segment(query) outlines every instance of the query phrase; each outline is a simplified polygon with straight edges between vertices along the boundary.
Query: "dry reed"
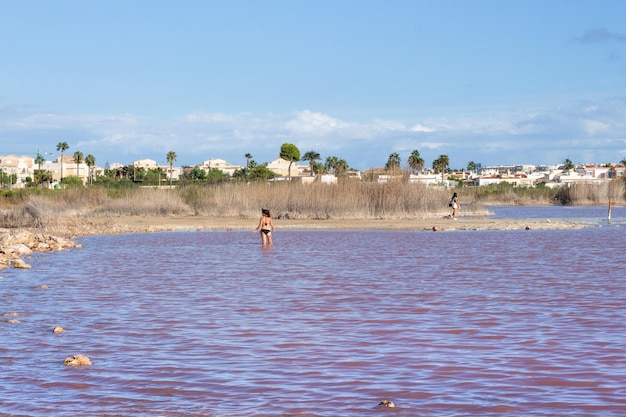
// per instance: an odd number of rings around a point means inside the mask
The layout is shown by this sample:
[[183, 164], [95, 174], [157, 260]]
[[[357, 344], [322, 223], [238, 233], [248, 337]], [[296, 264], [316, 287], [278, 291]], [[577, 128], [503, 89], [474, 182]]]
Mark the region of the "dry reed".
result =
[[410, 218], [421, 216], [447, 208], [447, 203], [451, 194], [449, 190], [429, 188], [424, 185], [396, 182], [381, 184], [353, 181], [343, 181], [333, 185], [315, 183], [307, 184], [285, 182], [263, 183], [232, 183], [207, 186], [188, 186], [182, 192], [189, 200], [185, 202], [196, 209], [196, 213], [209, 216], [240, 217], [248, 218], [256, 216], [262, 207], [270, 208], [275, 218], [337, 219]]
[[451, 189], [414, 184], [401, 180], [380, 184], [372, 182], [346, 180], [332, 185], [316, 183], [308, 184], [287, 181], [242, 183], [236, 182], [202, 185], [188, 185], [172, 188], [127, 188], [83, 187], [60, 190], [25, 190], [21, 192], [5, 193], [0, 201], [0, 227], [35, 227], [53, 224], [57, 218], [83, 218], [109, 216], [156, 216], [179, 215], [250, 218], [258, 216], [261, 208], [270, 208], [275, 218], [336, 219], [409, 219], [430, 217], [448, 214], [448, 202], [453, 191], [457, 191], [464, 213], [481, 212], [483, 205], [505, 204], [511, 205], [562, 204], [607, 204], [610, 197], [616, 205], [625, 203], [625, 181], [613, 181], [604, 184], [563, 186], [558, 189], [538, 188], [517, 188], [510, 186], [486, 187], [463, 187]]

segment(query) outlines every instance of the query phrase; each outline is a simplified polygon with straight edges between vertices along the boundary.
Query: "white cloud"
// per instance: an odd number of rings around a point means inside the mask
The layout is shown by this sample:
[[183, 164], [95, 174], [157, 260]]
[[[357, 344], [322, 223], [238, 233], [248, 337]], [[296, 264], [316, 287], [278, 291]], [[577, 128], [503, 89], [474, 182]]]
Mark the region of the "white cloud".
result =
[[370, 125], [372, 129], [378, 132], [389, 132], [402, 131], [406, 131], [407, 129], [404, 123], [395, 120], [381, 119], [375, 119], [373, 123]]
[[470, 160], [487, 163], [553, 163], [544, 159], [557, 155], [579, 161], [591, 148], [602, 162], [624, 159], [624, 133], [626, 129], [626, 98], [614, 97], [605, 100], [575, 103], [553, 108], [505, 113], [499, 111], [475, 117], [449, 115], [435, 119], [423, 118], [417, 120], [374, 119], [368, 122], [347, 121], [324, 113], [305, 110], [286, 114], [218, 113], [192, 113], [172, 119], [157, 119], [128, 114], [115, 115], [81, 114], [66, 115], [58, 113], [4, 109], [0, 111], [1, 154], [35, 154], [37, 149], [52, 150], [60, 140], [68, 142], [71, 152], [77, 150], [96, 156], [98, 164], [104, 161], [130, 163], [135, 159], [148, 158], [161, 161], [169, 150], [177, 151], [179, 164], [193, 165], [211, 157], [219, 157], [234, 163], [243, 163], [245, 153], [251, 152], [259, 163], [275, 159], [282, 142], [295, 143], [303, 152], [313, 149], [324, 157], [332, 155], [344, 158], [352, 165], [358, 162], [360, 168], [383, 165], [390, 152], [402, 152], [403, 161], [414, 148], [427, 160], [444, 153], [450, 156], [452, 166], [463, 166]]
[[441, 142], [419, 142], [420, 148], [431, 149], [435, 150], [440, 149], [445, 146], [445, 143]]
[[610, 126], [606, 123], [598, 121], [592, 120], [583, 120], [582, 122], [584, 130], [588, 135], [595, 135], [599, 133], [608, 131]]
[[235, 119], [232, 115], [228, 115], [223, 113], [204, 113], [196, 112], [187, 115], [182, 118], [185, 122], [194, 123], [209, 123], [207, 124], [216, 123], [232, 123]]
[[419, 123], [413, 126], [412, 126], [410, 130], [414, 132], [424, 132], [428, 133], [432, 132], [436, 132], [436, 129], [431, 127], [426, 126]]
[[307, 110], [294, 113], [293, 117], [285, 121], [284, 125], [287, 131], [299, 135], [304, 135], [327, 136], [350, 128], [350, 124], [324, 114]]

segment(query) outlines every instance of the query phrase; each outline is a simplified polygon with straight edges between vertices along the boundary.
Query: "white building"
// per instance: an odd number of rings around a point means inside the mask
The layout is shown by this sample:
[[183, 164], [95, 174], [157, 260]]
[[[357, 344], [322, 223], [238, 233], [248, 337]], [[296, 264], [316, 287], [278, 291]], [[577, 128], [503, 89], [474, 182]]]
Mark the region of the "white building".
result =
[[222, 159], [218, 159], [214, 158], [214, 159], [205, 160], [199, 167], [208, 173], [211, 170], [217, 169], [230, 176], [232, 176], [234, 172], [242, 168], [241, 166], [231, 164], [226, 161]]
[[[10, 188], [23, 188], [27, 178], [32, 176], [32, 170], [34, 163], [34, 158], [29, 156], [5, 155], [0, 157], [0, 171], [7, 175], [10, 183], [2, 185]], [[13, 183], [12, 178], [15, 173], [17, 180]]]
[[281, 158], [275, 160], [268, 163], [267, 168], [276, 174], [287, 177], [290, 176], [292, 177], [310, 175], [310, 168], [307, 164], [306, 166], [298, 165], [295, 162], [291, 163], [291, 172], [289, 172], [290, 168], [290, 162]]

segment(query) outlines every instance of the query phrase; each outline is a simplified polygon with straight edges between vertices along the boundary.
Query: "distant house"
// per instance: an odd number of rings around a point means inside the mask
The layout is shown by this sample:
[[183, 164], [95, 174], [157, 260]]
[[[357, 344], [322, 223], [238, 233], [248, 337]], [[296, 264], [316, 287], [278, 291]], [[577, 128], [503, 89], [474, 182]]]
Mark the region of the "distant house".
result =
[[242, 168], [241, 166], [231, 164], [226, 161], [222, 159], [210, 159], [209, 160], [205, 160], [202, 164], [198, 166], [201, 170], [202, 169], [208, 173], [211, 170], [219, 170], [228, 175], [232, 176], [234, 172]]
[[586, 178], [611, 179], [623, 177], [624, 173], [624, 166], [616, 166], [614, 165], [604, 166], [588, 165], [583, 167], [583, 174]]
[[533, 187], [536, 183], [538, 178], [543, 178], [536, 176], [528, 176], [527, 174], [519, 173], [514, 174], [502, 174], [482, 175], [473, 179], [473, 183], [477, 186], [487, 186], [496, 184], [507, 183], [517, 187]]
[[594, 176], [596, 172], [595, 170], [581, 168], [574, 170], [564, 170], [555, 172], [554, 179], [558, 184], [599, 184], [609, 180], [606, 176], [606, 171], [602, 170], [602, 174], [598, 173], [598, 177]]
[[271, 171], [278, 175], [287, 177], [289, 176], [294, 177], [299, 176], [310, 175], [310, 168], [307, 164], [306, 166], [298, 165], [295, 162], [291, 164], [291, 172], [289, 172], [290, 166], [290, 162], [281, 158], [275, 160], [268, 163], [267, 168]]
[[500, 176], [496, 174], [491, 174], [493, 175], [482, 175], [478, 177], [474, 180], [475, 185], [478, 186], [487, 186], [495, 184], [500, 184], [501, 180]]
[[11, 187], [21, 188], [23, 187], [27, 177], [32, 175], [31, 171], [34, 165], [34, 158], [25, 155], [21, 156], [13, 155], [6, 155], [4, 156], [0, 156], [0, 171], [12, 178], [12, 175], [15, 174], [17, 179], [15, 184], [11, 183], [7, 184]]
[[154, 160], [150, 159], [140, 159], [142, 160], [137, 160], [133, 162], [133, 166], [137, 168], [152, 169], [158, 169], [159, 167], [158, 163]]
[[146, 169], [155, 170], [161, 169], [167, 179], [177, 180], [180, 178], [182, 171], [180, 167], [176, 167], [172, 166], [170, 169], [170, 165], [159, 165], [156, 160], [148, 159], [143, 159], [139, 160], [133, 161], [133, 167]]
[[[81, 179], [83, 183], [87, 183], [89, 175], [89, 169], [88, 165], [83, 162], [77, 164], [73, 155], [67, 155], [63, 157], [63, 163], [62, 167], [63, 173], [62, 178], [73, 177], [77, 177]], [[56, 162], [60, 162], [61, 158], [62, 157], [58, 157]]]

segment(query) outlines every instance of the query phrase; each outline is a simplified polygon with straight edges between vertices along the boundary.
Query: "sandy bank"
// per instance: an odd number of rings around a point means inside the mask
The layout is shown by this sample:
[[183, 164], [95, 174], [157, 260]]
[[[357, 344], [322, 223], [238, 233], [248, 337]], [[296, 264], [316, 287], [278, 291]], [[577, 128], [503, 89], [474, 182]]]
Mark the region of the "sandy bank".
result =
[[[438, 226], [442, 231], [463, 230], [536, 230], [579, 229], [592, 226], [588, 223], [547, 219], [490, 219], [486, 217], [461, 217], [457, 220], [442, 218], [394, 219], [329, 219], [325, 220], [303, 219], [274, 219], [277, 231], [284, 230], [430, 230]], [[76, 230], [75, 235], [82, 235], [108, 233], [125, 233], [188, 230], [252, 230], [256, 227], [258, 219], [224, 218], [189, 216], [141, 217], [124, 216], [93, 219], [81, 230]]]

